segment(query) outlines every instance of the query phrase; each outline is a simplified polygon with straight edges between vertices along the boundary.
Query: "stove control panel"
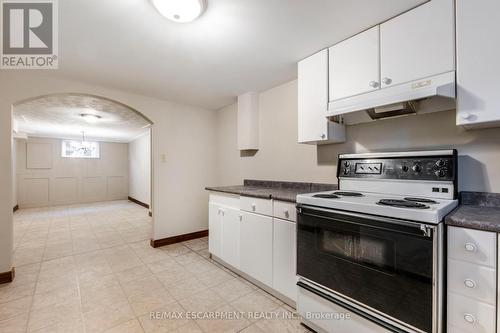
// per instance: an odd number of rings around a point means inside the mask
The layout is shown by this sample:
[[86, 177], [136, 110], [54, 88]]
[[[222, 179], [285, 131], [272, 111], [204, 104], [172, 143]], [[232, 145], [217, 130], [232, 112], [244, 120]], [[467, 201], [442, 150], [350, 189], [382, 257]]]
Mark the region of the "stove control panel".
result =
[[340, 167], [338, 176], [345, 178], [391, 179], [412, 180], [447, 181], [454, 181], [456, 177], [457, 158], [455, 154], [454, 155], [438, 156], [400, 157], [378, 158], [363, 159], [353, 158], [340, 158], [339, 163]]

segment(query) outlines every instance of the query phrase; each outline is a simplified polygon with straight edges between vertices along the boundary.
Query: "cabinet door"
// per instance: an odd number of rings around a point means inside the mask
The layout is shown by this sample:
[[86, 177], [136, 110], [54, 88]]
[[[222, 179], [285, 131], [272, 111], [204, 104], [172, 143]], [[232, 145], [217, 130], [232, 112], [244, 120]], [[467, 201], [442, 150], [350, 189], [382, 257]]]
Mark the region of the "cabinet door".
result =
[[238, 269], [240, 268], [240, 216], [241, 218], [240, 210], [231, 208], [223, 208], [222, 229], [222, 259], [229, 264]]
[[327, 140], [328, 131], [326, 113], [328, 106], [328, 50], [326, 49], [303, 60], [298, 63], [298, 142], [303, 143]]
[[240, 264], [241, 270], [255, 279], [271, 287], [273, 281], [272, 276], [273, 244], [273, 218], [252, 213], [242, 212], [242, 217], [240, 235]]
[[381, 79], [382, 88], [412, 81], [454, 70], [455, 66], [454, 0], [433, 0], [384, 23], [380, 27]]
[[296, 271], [296, 223], [274, 218], [273, 267], [273, 288], [284, 295], [295, 301], [297, 300]]
[[500, 29], [500, 21], [497, 16], [500, 11], [500, 0], [484, 0], [480, 2], [465, 0], [456, 0], [457, 10], [457, 125], [472, 125], [477, 124], [483, 127], [496, 126], [500, 125], [500, 96], [498, 86], [498, 79], [500, 75], [500, 67], [498, 63], [500, 56], [500, 45], [498, 41], [498, 33]]
[[222, 210], [221, 206], [213, 203], [209, 203], [209, 252], [214, 255], [218, 257], [222, 257]]
[[329, 49], [329, 96], [332, 101], [364, 93], [378, 89], [380, 84], [379, 43], [379, 25], [335, 45]]

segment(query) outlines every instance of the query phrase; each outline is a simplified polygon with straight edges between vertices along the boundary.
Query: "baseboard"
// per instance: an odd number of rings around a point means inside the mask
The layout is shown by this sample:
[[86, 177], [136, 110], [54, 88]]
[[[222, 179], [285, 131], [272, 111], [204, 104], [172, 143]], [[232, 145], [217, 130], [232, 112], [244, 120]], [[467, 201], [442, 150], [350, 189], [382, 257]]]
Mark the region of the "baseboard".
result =
[[13, 207], [13, 212], [15, 213], [18, 209], [19, 211], [19, 205], [17, 204]]
[[135, 203], [148, 209], [149, 209], [149, 204], [144, 203], [132, 197], [128, 196], [128, 200]]
[[0, 284], [2, 284], [9, 283], [13, 281], [15, 276], [15, 268], [12, 268], [12, 270], [7, 272], [1, 273], [0, 274]]
[[204, 231], [200, 231], [182, 235], [155, 240], [152, 239], [150, 243], [153, 248], [169, 245], [195, 239], [206, 237], [208, 236], [208, 230], [202, 230]]

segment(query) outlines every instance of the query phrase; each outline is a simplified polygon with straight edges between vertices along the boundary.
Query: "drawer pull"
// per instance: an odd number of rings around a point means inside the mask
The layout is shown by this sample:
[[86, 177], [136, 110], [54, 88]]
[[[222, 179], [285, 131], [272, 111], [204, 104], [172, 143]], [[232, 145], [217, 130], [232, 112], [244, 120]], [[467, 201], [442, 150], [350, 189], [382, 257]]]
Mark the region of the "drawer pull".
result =
[[243, 219], [243, 215], [241, 214], [239, 214], [239, 220], [242, 221]]
[[255, 213], [256, 209], [256, 205], [254, 202], [251, 206], [253, 212], [254, 211]]
[[465, 278], [464, 283], [467, 288], [475, 288], [477, 286], [475, 281], [471, 279], [466, 279]]
[[283, 212], [284, 216], [287, 218], [289, 218], [290, 215], [288, 209], [284, 209]]
[[476, 252], [477, 250], [477, 246], [474, 244], [469, 242], [465, 244], [465, 247], [464, 245], [466, 251], [471, 252]]
[[465, 314], [464, 316], [464, 320], [469, 323], [472, 324], [474, 324], [476, 322], [476, 318], [471, 314]]

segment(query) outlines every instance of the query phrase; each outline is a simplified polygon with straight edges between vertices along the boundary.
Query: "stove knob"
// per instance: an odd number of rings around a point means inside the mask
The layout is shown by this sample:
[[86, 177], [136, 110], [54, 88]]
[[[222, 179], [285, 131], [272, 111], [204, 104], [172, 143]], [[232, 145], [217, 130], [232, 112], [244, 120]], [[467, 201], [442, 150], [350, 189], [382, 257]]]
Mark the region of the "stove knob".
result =
[[442, 177], [446, 176], [446, 171], [442, 169], [440, 170], [438, 170], [433, 173], [438, 177]]
[[349, 168], [345, 168], [344, 171], [344, 175], [348, 175], [350, 171]]
[[344, 165], [347, 169], [350, 165], [350, 162], [349, 161], [345, 161], [344, 164]]
[[445, 161], [440, 159], [441, 160], [436, 161], [436, 163], [435, 163], [437, 167], [443, 167], [445, 165]]
[[403, 172], [407, 172], [409, 170], [408, 166], [404, 165], [401, 167], [401, 168]]
[[418, 173], [419, 172], [423, 169], [422, 168], [420, 165], [417, 164], [413, 166], [412, 169], [413, 171]]

